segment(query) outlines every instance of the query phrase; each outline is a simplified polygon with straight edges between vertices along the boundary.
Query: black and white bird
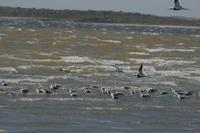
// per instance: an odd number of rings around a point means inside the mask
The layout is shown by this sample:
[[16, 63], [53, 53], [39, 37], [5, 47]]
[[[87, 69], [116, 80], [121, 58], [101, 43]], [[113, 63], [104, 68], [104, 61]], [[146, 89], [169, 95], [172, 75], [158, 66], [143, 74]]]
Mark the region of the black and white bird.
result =
[[9, 85], [8, 82], [7, 82], [3, 80], [1, 83], [2, 87], [3, 85], [4, 87]]
[[172, 10], [177, 10], [175, 11], [182, 10], [188, 10], [190, 9], [184, 8], [180, 5], [180, 1], [178, 0], [174, 0], [174, 6], [169, 9]]
[[54, 91], [54, 92], [60, 88], [61, 86], [62, 85], [53, 84], [55, 85], [51, 84], [50, 86], [50, 90]]

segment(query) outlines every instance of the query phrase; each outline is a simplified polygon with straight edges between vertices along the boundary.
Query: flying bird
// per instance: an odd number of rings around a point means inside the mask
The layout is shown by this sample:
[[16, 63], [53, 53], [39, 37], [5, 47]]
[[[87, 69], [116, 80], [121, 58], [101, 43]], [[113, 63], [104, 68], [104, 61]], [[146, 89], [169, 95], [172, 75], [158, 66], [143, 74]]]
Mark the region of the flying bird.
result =
[[180, 1], [178, 0], [174, 0], [174, 7], [171, 7], [170, 10], [177, 10], [175, 11], [182, 10], [188, 10], [190, 9], [184, 8], [180, 5]]
[[124, 71], [120, 68], [115, 65], [111, 65], [115, 68], [115, 71], [120, 73], [124, 73]]

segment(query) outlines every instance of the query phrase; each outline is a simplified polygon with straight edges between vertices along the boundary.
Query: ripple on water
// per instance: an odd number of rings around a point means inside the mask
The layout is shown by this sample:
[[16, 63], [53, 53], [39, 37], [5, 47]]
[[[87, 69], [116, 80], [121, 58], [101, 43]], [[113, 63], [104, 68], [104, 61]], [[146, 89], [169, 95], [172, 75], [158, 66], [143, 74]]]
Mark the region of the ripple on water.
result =
[[195, 50], [193, 49], [174, 49], [160, 48], [150, 49], [146, 48], [146, 50], [152, 53], [161, 52], [195, 52]]
[[57, 101], [86, 101], [95, 102], [108, 101], [113, 102], [113, 100], [109, 98], [82, 98], [78, 97], [76, 98], [48, 98], [48, 100]]
[[0, 67], [0, 71], [6, 72], [4, 71], [14, 73], [12, 72], [17, 73], [19, 72], [15, 69], [16, 68], [11, 67]]
[[68, 56], [66, 57], [62, 57], [62, 61], [63, 60], [67, 63], [82, 63], [86, 62], [91, 63], [95, 63], [107, 65], [121, 64], [125, 64], [125, 62], [123, 61], [117, 60], [113, 60], [99, 59], [87, 57], [73, 56]]
[[[20, 58], [13, 56], [15, 55], [11, 55], [3, 54], [5, 55], [0, 55], [0, 58], [4, 58], [14, 60], [28, 62], [30, 62], [30, 59], [24, 58]], [[39, 63], [45, 62], [43, 63], [50, 62], [63, 62], [63, 60], [59, 59], [61, 60], [57, 59], [31, 59], [31, 62], [41, 62]]]
[[114, 40], [109, 40], [97, 39], [97, 41], [104, 42], [105, 43], [109, 43], [120, 44], [121, 42], [122, 41]]
[[112, 111], [122, 111], [124, 109], [122, 108], [115, 108], [101, 107], [85, 107], [82, 109], [89, 110], [94, 110], [101, 111], [105, 110]]
[[149, 53], [145, 52], [129, 52], [130, 55], [149, 55]]
[[133, 61], [140, 64], [156, 64], [160, 66], [167, 65], [181, 65], [188, 64], [192, 64], [196, 63], [196, 61], [192, 61], [178, 60], [169, 60], [157, 58], [147, 59], [137, 59], [131, 58], [128, 60]]

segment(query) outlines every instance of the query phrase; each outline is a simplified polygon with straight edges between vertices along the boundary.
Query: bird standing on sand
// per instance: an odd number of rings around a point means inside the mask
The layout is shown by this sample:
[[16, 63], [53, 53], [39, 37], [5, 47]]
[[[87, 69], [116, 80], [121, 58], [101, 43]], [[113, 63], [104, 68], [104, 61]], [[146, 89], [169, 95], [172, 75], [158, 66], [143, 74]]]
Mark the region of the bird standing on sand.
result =
[[171, 7], [170, 10], [177, 10], [175, 11], [182, 10], [188, 10], [190, 9], [184, 8], [180, 5], [180, 1], [178, 0], [174, 0], [174, 7]]

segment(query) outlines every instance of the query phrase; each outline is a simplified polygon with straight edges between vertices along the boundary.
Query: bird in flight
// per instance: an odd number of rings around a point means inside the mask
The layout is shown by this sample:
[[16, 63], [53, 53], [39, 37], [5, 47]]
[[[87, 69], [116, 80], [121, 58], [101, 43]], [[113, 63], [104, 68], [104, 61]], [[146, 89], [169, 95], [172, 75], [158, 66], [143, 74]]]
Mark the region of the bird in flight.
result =
[[170, 10], [177, 10], [175, 11], [182, 10], [188, 10], [190, 9], [184, 8], [180, 5], [180, 1], [178, 0], [174, 0], [174, 7], [171, 7]]

